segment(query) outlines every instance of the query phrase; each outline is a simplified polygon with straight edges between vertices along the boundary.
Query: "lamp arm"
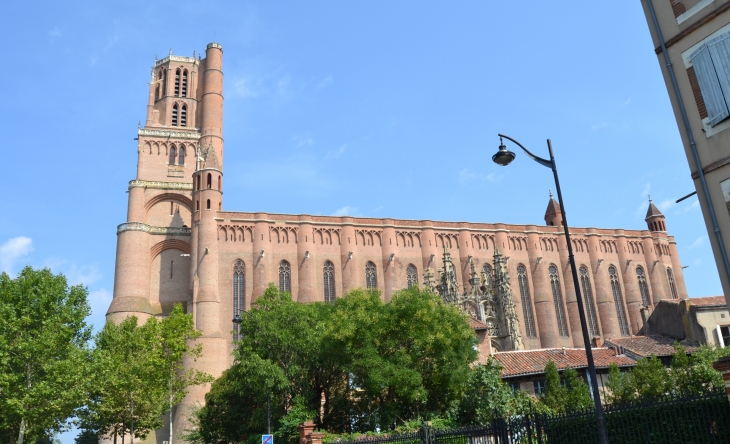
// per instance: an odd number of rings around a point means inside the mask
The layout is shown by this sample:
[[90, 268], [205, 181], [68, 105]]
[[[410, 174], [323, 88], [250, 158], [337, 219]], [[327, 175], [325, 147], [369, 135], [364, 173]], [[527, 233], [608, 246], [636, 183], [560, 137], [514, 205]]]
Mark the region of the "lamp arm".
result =
[[514, 139], [506, 135], [502, 134], [498, 134], [499, 138], [500, 137], [506, 138], [514, 143], [524, 150], [527, 155], [532, 159], [538, 163], [544, 166], [552, 169], [554, 165], [551, 161], [547, 160], [535, 155], [525, 148], [524, 146]]

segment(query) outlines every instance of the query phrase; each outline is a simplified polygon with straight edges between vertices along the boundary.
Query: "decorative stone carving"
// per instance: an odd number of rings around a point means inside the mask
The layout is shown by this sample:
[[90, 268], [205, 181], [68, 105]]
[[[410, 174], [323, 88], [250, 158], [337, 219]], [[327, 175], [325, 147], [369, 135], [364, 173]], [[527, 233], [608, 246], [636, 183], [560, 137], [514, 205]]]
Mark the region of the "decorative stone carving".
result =
[[184, 139], [192, 139], [197, 140], [201, 138], [201, 134], [198, 132], [180, 132], [160, 130], [155, 130], [139, 128], [138, 131], [138, 136], [155, 137], [171, 138]]
[[118, 225], [117, 230], [117, 235], [126, 231], [141, 231], [156, 235], [174, 235], [191, 236], [191, 229], [188, 227], [164, 227], [150, 226], [150, 225], [138, 222], [128, 222]]
[[169, 182], [155, 181], [133, 180], [129, 182], [129, 188], [133, 188], [137, 187], [157, 189], [170, 190], [192, 190], [194, 184], [190, 183]]

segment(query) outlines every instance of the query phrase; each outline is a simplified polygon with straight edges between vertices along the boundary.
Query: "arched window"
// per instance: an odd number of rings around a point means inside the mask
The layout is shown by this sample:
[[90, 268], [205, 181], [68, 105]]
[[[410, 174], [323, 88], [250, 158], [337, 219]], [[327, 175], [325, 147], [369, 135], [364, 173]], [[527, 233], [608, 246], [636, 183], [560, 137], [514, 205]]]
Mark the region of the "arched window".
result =
[[207, 178], [207, 187], [209, 190], [212, 186], [212, 177], [211, 173], [208, 173]]
[[209, 198], [207, 201], [207, 209], [210, 210], [211, 208], [211, 202]]
[[160, 76], [162, 80], [162, 88], [160, 98], [164, 97], [167, 93], [166, 84], [167, 74], [165, 70], [161, 70], [160, 72]]
[[667, 275], [669, 283], [672, 299], [676, 299], [678, 298], [677, 293], [677, 291], [672, 271], [670, 268], [667, 268]]
[[407, 284], [407, 288], [410, 288], [414, 286], [417, 286], [418, 282], [417, 270], [415, 266], [413, 264], [409, 264], [406, 269]]
[[621, 334], [624, 336], [629, 336], [629, 331], [625, 311], [624, 312], [623, 300], [616, 268], [613, 265], [608, 268], [612, 291], [618, 320]]
[[188, 71], [186, 70], [183, 71], [182, 80], [182, 97], [187, 97], [187, 89]]
[[180, 126], [185, 127], [186, 127], [187, 115], [187, 109], [186, 105], [182, 105], [181, 109], [180, 122]]
[[[245, 308], [245, 283], [244, 264], [242, 260], [237, 260], [234, 265], [233, 272], [233, 310], [234, 316], [241, 313]], [[234, 340], [239, 340], [239, 325], [234, 323]]]
[[280, 262], [279, 269], [279, 288], [280, 292], [291, 292], [291, 268], [289, 263], [285, 260]]
[[181, 146], [178, 151], [178, 164], [180, 165], [184, 165], [185, 161], [185, 147], [183, 146]]
[[557, 266], [552, 263], [549, 267], [549, 274], [552, 292], [558, 325], [559, 336], [569, 336], [567, 326], [563, 305]]
[[177, 126], [178, 122], [178, 106], [176, 103], [173, 107], [172, 112], [172, 126]]
[[640, 292], [642, 300], [642, 305], [649, 307], [651, 304], [649, 295], [648, 286], [646, 280], [645, 272], [641, 266], [636, 267], [636, 273]]
[[180, 69], [177, 69], [175, 75], [175, 79], [174, 94], [175, 96], [179, 96], [180, 90], [180, 73], [181, 75]]
[[491, 289], [493, 285], [493, 273], [491, 265], [487, 263], [485, 263], [482, 268], [482, 270], [485, 274], [487, 283], [487, 287]]
[[376, 268], [375, 264], [371, 262], [367, 262], [365, 269], [366, 279], [366, 288], [369, 290], [377, 290], [377, 285]]
[[176, 156], [176, 148], [174, 145], [170, 147], [169, 156], [169, 164], [173, 165], [175, 164]]
[[161, 86], [159, 82], [156, 86], [155, 94], [155, 98], [158, 99], [160, 98], [161, 94]]
[[[536, 337], [533, 313], [532, 311], [531, 300], [526, 272], [526, 268], [523, 264], [519, 264], [517, 268], [517, 274], [522, 306], [523, 310], [523, 315], [525, 327], [525, 332], [527, 336], [532, 338]], [[489, 265], [485, 265], [485, 268]]]
[[334, 276], [334, 267], [332, 262], [326, 261], [324, 264], [323, 272], [324, 294], [324, 301], [327, 303], [334, 303], [335, 299]]
[[592, 337], [599, 336], [599, 332], [592, 292], [591, 287], [590, 279], [588, 275], [588, 269], [584, 264], [579, 269], [582, 294], [588, 323], [589, 331]]

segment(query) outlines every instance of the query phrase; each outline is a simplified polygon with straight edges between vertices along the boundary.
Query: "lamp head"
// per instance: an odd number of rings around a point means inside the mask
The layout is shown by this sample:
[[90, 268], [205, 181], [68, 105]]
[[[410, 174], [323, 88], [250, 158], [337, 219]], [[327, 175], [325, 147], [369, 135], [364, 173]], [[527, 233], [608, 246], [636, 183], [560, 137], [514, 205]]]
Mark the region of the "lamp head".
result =
[[239, 325], [242, 323], [242, 319], [240, 315], [240, 313], [235, 313], [234, 317], [232, 321], [234, 324]]
[[509, 151], [504, 144], [500, 136], [500, 144], [498, 152], [492, 156], [492, 160], [497, 164], [501, 166], [506, 166], [510, 164], [514, 160], [516, 156], [514, 152]]

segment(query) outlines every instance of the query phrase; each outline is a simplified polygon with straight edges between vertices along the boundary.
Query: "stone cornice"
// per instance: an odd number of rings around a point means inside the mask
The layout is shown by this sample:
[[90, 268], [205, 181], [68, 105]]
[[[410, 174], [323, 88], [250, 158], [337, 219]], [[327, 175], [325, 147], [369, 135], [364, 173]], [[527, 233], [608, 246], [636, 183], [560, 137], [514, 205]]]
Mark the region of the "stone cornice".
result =
[[201, 138], [201, 134], [198, 132], [181, 132], [161, 130], [155, 130], [139, 128], [138, 131], [138, 136], [157, 137], [183, 139], [190, 139], [197, 140]]
[[188, 227], [158, 227], [138, 222], [128, 222], [118, 225], [117, 230], [117, 235], [126, 231], [141, 231], [156, 235], [174, 235], [191, 236], [191, 229]]
[[170, 190], [192, 190], [194, 184], [190, 183], [170, 182], [155, 181], [135, 180], [131, 180], [129, 183], [129, 189], [137, 187], [157, 189]]
[[173, 55], [169, 55], [169, 56], [157, 61], [154, 66], [155, 67], [160, 65], [169, 61], [174, 61], [181, 62], [192, 63], [196, 66], [199, 66], [199, 61], [194, 57], [179, 56]]

